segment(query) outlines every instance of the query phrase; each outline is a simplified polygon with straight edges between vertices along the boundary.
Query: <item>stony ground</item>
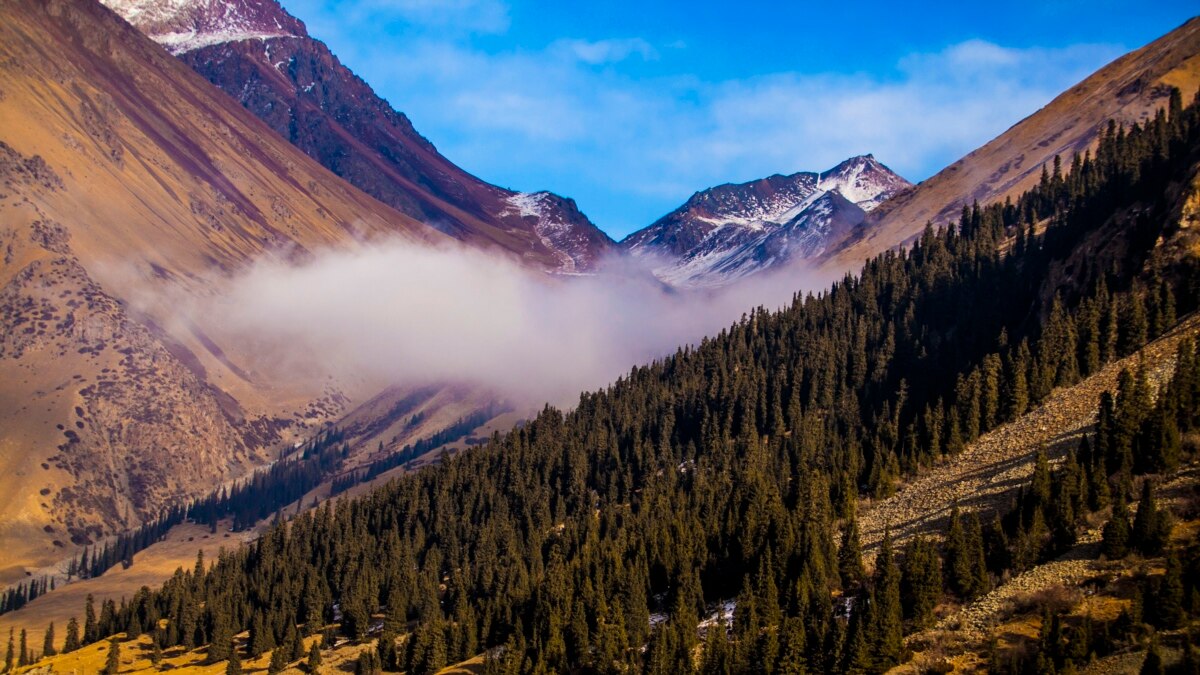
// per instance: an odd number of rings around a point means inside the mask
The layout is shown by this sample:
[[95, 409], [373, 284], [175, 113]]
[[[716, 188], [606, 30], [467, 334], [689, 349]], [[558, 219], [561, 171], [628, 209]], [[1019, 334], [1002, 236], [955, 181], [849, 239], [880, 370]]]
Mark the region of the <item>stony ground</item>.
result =
[[[995, 429], [968, 446], [961, 455], [944, 462], [902, 486], [892, 498], [860, 504], [859, 520], [865, 559], [870, 563], [885, 531], [889, 529], [898, 544], [917, 534], [936, 534], [942, 532], [955, 503], [962, 509], [989, 512], [1008, 506], [1016, 489], [1030, 479], [1038, 449], [1044, 447], [1052, 461], [1059, 459], [1093, 426], [1101, 393], [1115, 390], [1120, 370], [1134, 367], [1144, 358], [1151, 383], [1157, 388], [1172, 375], [1179, 341], [1200, 334], [1200, 317], [1192, 316], [1167, 335], [1148, 346], [1142, 352], [1115, 363], [1073, 387], [1057, 390], [1042, 406], [1018, 420]], [[935, 627], [909, 637], [910, 644], [937, 644], [951, 646], [950, 653], [960, 654], [952, 660], [957, 669], [976, 670], [985, 666], [976, 659], [964, 658], [973, 648], [979, 648], [1019, 603], [1040, 592], [1059, 586], [1074, 587], [1110, 569], [1114, 564], [1097, 560], [1101, 529], [1097, 526], [1082, 533], [1076, 546], [1062, 556], [1008, 580], [983, 597], [949, 612]], [[1143, 653], [1114, 655], [1088, 666], [1087, 673], [1120, 673], [1137, 672], [1144, 657]], [[1186, 486], [1200, 481], [1200, 467], [1192, 466], [1158, 489], [1162, 502], [1173, 502]], [[899, 668], [905, 672], [922, 670], [915, 662]]]
[[1014, 490], [1030, 479], [1037, 450], [1044, 445], [1051, 460], [1059, 459], [1094, 423], [1101, 393], [1115, 390], [1119, 373], [1124, 368], [1136, 369], [1140, 359], [1146, 359], [1150, 381], [1156, 386], [1170, 377], [1174, 369], [1175, 355], [1180, 339], [1200, 333], [1200, 317], [1193, 316], [1167, 335], [1148, 346], [1140, 353], [1109, 365], [1099, 373], [1072, 387], [1056, 390], [1043, 405], [1015, 421], [1001, 426], [973, 442], [960, 455], [946, 460], [900, 488], [896, 494], [888, 499], [862, 503], [859, 518], [864, 555], [869, 562], [888, 527], [898, 544], [918, 533], [941, 531], [955, 504], [964, 510], [990, 511], [1008, 504]]

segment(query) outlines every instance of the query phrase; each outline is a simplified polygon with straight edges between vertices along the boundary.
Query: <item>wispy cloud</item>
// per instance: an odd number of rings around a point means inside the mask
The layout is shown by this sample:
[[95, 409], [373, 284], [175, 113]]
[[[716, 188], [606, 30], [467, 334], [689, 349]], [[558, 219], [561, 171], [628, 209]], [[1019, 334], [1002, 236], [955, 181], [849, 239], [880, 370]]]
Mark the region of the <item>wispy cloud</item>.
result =
[[[921, 180], [1001, 132], [1125, 50], [1114, 44], [1087, 44], [1058, 48], [1015, 48], [973, 39], [938, 50], [911, 54], [871, 73], [781, 71], [727, 79], [704, 78], [686, 71], [685, 49], [673, 39], [661, 44], [640, 36], [616, 36], [606, 39], [553, 39], [540, 46], [498, 49], [486, 40], [434, 31], [392, 41], [339, 39], [346, 60], [401, 110], [453, 160], [486, 179], [522, 190], [550, 189], [574, 197], [593, 220], [617, 236], [647, 224], [697, 190], [718, 183], [756, 178], [773, 173], [825, 169], [850, 156], [868, 152], [910, 179]], [[370, 0], [401, 6], [413, 16], [428, 10], [435, 0]], [[317, 10], [326, 31], [346, 30], [349, 22]], [[452, 8], [488, 4], [496, 0], [450, 0]]]
[[[801, 268], [772, 272], [735, 287], [709, 292], [669, 292], [634, 261], [614, 260], [598, 276], [552, 278], [494, 252], [452, 246], [428, 248], [400, 242], [365, 243], [352, 250], [323, 250], [301, 265], [266, 256], [236, 276], [209, 280], [215, 294], [199, 300], [166, 290], [159, 284], [147, 285], [133, 297], [142, 310], [173, 319], [165, 324], [179, 330], [201, 321], [215, 340], [239, 344], [249, 369], [274, 376], [301, 374], [382, 387], [391, 384], [464, 383], [482, 386], [517, 403], [536, 406], [548, 401], [565, 406], [577, 401], [579, 391], [600, 387], [627, 372], [632, 365], [649, 361], [722, 329], [755, 305], [778, 306], [789, 302], [794, 289], [821, 283]], [[117, 265], [110, 272], [140, 279], [132, 269]]]
[[581, 62], [593, 65], [598, 65], [619, 62], [635, 56], [645, 60], [658, 59], [658, 51], [647, 41], [641, 38], [625, 38], [623, 39], [588, 40], [578, 39], [560, 39], [551, 44], [548, 51], [553, 54], [576, 59]]

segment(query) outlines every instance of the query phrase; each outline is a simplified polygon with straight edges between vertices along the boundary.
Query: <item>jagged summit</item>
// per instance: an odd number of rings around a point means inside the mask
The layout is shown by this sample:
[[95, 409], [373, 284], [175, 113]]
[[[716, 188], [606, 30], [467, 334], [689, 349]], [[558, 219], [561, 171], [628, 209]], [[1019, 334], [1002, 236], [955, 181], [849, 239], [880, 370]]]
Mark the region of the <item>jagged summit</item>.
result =
[[683, 206], [644, 229], [627, 237], [620, 245], [633, 255], [652, 261], [654, 271], [663, 281], [682, 286], [718, 286], [791, 260], [821, 255], [832, 240], [862, 220], [863, 215], [911, 184], [869, 154], [853, 157], [826, 171], [776, 175], [744, 183], [721, 185], [695, 193]]

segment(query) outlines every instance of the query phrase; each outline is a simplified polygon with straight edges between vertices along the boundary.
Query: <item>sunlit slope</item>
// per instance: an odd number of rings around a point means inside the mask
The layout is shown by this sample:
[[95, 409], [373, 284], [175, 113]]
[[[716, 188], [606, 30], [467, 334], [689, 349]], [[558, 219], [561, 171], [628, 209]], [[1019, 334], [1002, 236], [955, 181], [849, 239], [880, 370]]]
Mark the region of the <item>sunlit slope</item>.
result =
[[1111, 119], [1126, 124], [1150, 118], [1158, 108], [1165, 108], [1172, 86], [1182, 90], [1185, 105], [1200, 88], [1200, 18], [1191, 20], [1165, 36], [1110, 63], [1004, 133], [928, 179], [879, 206], [847, 240], [820, 264], [830, 270], [855, 269], [861, 261], [915, 237], [928, 221], [941, 226], [958, 217], [964, 205], [994, 203], [1020, 194], [1040, 180], [1043, 165], [1051, 170], [1054, 156], [1061, 156], [1065, 173], [1073, 155], [1093, 148], [1104, 125]]
[[220, 317], [200, 316], [190, 323], [177, 320], [172, 304], [211, 293], [221, 276], [264, 254], [299, 259], [320, 248], [348, 246], [383, 237], [433, 243], [446, 237], [352, 188], [317, 164], [100, 4], [83, 0], [27, 1], [0, 3], [0, 532], [0, 583], [24, 577], [22, 566], [47, 564], [98, 535], [137, 524], [176, 499], [205, 492], [268, 458], [268, 449], [343, 411], [348, 383], [333, 382], [319, 372], [264, 370], [249, 346], [220, 338]]

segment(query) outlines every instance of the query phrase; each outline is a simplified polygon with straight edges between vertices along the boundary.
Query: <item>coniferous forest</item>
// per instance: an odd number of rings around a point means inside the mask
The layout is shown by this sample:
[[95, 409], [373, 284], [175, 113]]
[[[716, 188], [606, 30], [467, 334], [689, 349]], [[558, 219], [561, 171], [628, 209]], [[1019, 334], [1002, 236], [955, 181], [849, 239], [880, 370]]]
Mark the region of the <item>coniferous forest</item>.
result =
[[[964, 208], [959, 223], [942, 231], [929, 228], [906, 250], [883, 254], [821, 294], [798, 296], [782, 310], [754, 309], [726, 331], [630, 373], [604, 390], [583, 394], [570, 413], [547, 407], [527, 425], [358, 497], [327, 504], [270, 528], [259, 540], [118, 604], [88, 605], [67, 649], [117, 633], [153, 633], [157, 647], [208, 645], [211, 662], [275, 652], [281, 664], [305, 658], [299, 636], [325, 632], [326, 639], [379, 637], [379, 650], [363, 653], [361, 669], [426, 673], [483, 652], [490, 672], [803, 673], [881, 672], [904, 660], [904, 634], [930, 625], [939, 597], [979, 597], [1000, 579], [1070, 547], [1085, 515], [1113, 505], [1103, 544], [1109, 556], [1167, 551], [1166, 519], [1141, 475], [1168, 472], [1182, 461], [1180, 435], [1200, 427], [1200, 356], [1189, 342], [1180, 350], [1176, 375], [1156, 399], [1141, 373], [1125, 372], [1117, 395], [1100, 401], [1097, 430], [1055, 467], [1043, 456], [1010, 510], [994, 516], [954, 511], [941, 542], [919, 536], [898, 547], [886, 536], [872, 565], [863, 565], [855, 516], [858, 499], [887, 497], [905, 477], [957, 453], [983, 433], [1036, 407], [1056, 387], [1072, 385], [1165, 332], [1198, 306], [1200, 274], [1186, 262], [1154, 259], [1157, 243], [1174, 235], [1176, 193], [1200, 158], [1200, 102], [1185, 107], [1177, 91], [1168, 108], [1141, 126], [1107, 126], [1096, 151], [1046, 168], [1039, 185], [1013, 202]], [[996, 659], [995, 670], [1046, 670], [1116, 648], [1136, 616], [1084, 629], [1048, 613], [1038, 655]], [[1190, 549], [1170, 552], [1169, 581], [1144, 589], [1145, 602], [1174, 607], [1161, 621], [1178, 622], [1200, 610], [1200, 556]], [[730, 630], [713, 629], [713, 606], [735, 600]], [[248, 629], [244, 653], [231, 639]]]

